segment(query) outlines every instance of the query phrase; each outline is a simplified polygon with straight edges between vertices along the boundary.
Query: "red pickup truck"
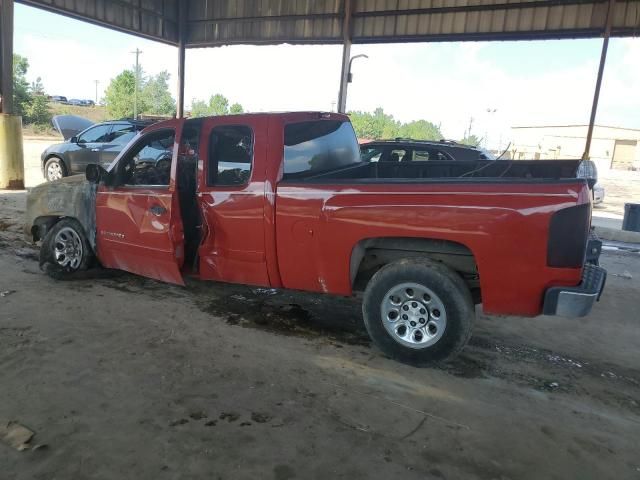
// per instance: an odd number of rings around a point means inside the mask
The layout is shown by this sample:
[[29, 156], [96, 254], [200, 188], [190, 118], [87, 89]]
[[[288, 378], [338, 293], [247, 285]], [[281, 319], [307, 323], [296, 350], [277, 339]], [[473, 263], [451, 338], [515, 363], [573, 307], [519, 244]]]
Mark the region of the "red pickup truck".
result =
[[488, 161], [362, 162], [353, 129], [347, 116], [332, 113], [304, 112], [251, 114], [165, 121], [152, 125], [139, 134], [106, 170], [92, 164], [84, 176], [69, 177], [33, 188], [28, 198], [26, 232], [33, 241], [42, 240], [41, 259], [57, 277], [88, 268], [95, 257], [104, 266], [182, 285], [184, 275], [210, 280], [349, 296], [363, 290], [363, 314], [366, 327], [374, 343], [389, 356], [417, 365], [445, 359], [460, 351], [471, 336], [475, 305], [480, 303], [487, 314], [534, 316], [544, 313], [571, 316], [587, 315], [603, 288], [606, 271], [584, 260], [598, 248], [590, 239], [591, 195], [586, 181], [575, 178], [578, 161]]

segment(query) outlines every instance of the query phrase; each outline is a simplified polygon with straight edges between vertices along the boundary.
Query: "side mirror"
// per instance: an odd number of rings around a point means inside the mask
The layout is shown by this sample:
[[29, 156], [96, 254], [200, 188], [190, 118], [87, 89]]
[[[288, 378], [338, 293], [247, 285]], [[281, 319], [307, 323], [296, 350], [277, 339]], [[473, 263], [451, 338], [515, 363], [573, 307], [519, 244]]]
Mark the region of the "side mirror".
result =
[[76, 144], [78, 143], [78, 139], [77, 136], [72, 136], [69, 140], [70, 143], [74, 143]]
[[87, 181], [94, 184], [98, 184], [101, 180], [105, 179], [108, 173], [104, 168], [99, 165], [95, 164], [89, 164], [86, 168], [85, 174]]

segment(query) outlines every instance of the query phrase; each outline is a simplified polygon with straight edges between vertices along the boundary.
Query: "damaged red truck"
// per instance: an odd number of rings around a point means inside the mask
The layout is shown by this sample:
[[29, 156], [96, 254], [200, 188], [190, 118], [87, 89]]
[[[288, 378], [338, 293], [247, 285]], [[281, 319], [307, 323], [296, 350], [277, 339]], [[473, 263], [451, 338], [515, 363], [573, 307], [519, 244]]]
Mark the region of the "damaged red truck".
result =
[[28, 199], [26, 232], [33, 241], [42, 241], [41, 259], [57, 277], [88, 268], [95, 257], [102, 266], [182, 285], [184, 275], [210, 280], [349, 296], [361, 290], [364, 322], [373, 342], [390, 357], [416, 365], [447, 359], [461, 350], [471, 335], [476, 303], [488, 314], [530, 316], [544, 315], [585, 316], [602, 293], [606, 271], [597, 265], [598, 242], [590, 238], [591, 196], [586, 180], [575, 178], [579, 161], [473, 161], [361, 162], [357, 140], [347, 116], [333, 113], [302, 112], [296, 113], [254, 114], [171, 120], [152, 125], [139, 134], [106, 170], [92, 164], [85, 176], [70, 177], [33, 188]]

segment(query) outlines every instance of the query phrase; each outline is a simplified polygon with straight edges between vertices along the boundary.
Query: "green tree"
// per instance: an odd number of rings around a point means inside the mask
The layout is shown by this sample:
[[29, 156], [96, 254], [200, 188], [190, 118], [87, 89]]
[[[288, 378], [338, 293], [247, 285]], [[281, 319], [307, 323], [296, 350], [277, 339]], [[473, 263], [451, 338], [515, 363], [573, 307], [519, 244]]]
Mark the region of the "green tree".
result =
[[51, 118], [47, 99], [44, 95], [44, 88], [40, 76], [30, 86], [26, 78], [29, 66], [27, 58], [17, 54], [13, 54], [13, 77], [14, 99], [14, 109], [15, 113], [21, 115], [25, 124], [36, 124], [42, 126], [47, 125]]
[[17, 54], [13, 54], [13, 91], [14, 113], [23, 116], [25, 115], [25, 111], [31, 100], [31, 95], [29, 87], [29, 84], [26, 79], [26, 75], [29, 66], [27, 58]]
[[370, 139], [387, 139], [401, 137], [419, 140], [439, 140], [443, 137], [439, 127], [432, 123], [426, 120], [419, 120], [410, 122], [404, 124], [394, 119], [392, 115], [386, 114], [382, 108], [378, 107], [372, 112], [364, 112], [356, 111], [348, 112], [355, 131], [358, 137]]
[[52, 117], [46, 96], [40, 94], [38, 95], [33, 95], [30, 102], [25, 107], [24, 117], [25, 123], [43, 126], [48, 125]]
[[176, 111], [176, 103], [170, 93], [168, 83], [171, 75], [166, 71], [162, 71], [156, 75], [148, 78], [142, 88], [141, 95], [145, 108], [144, 113], [160, 115], [173, 115]]
[[229, 110], [229, 113], [232, 114], [239, 114], [244, 113], [244, 110], [241, 104], [237, 103], [233, 103], [235, 104], [232, 104]]
[[[135, 75], [133, 70], [124, 70], [111, 81], [105, 92], [105, 101], [108, 113], [113, 118], [128, 118], [133, 117], [134, 111], [135, 83]], [[142, 90], [141, 86], [139, 86], [137, 105], [137, 112], [143, 112], [148, 110]]]
[[474, 134], [469, 135], [471, 136], [467, 136], [461, 140], [460, 139], [460, 143], [467, 145], [469, 145], [475, 147], [479, 147], [482, 141], [482, 139], [478, 137]]
[[191, 117], [203, 117], [209, 115], [208, 110], [208, 105], [205, 101], [193, 99], [191, 107]]
[[213, 115], [224, 115], [229, 113], [229, 103], [228, 99], [224, 96], [220, 94], [215, 94], [210, 98], [209, 102], [209, 106]]
[[414, 121], [401, 125], [400, 129], [400, 136], [404, 138], [408, 138], [416, 140], [439, 140], [443, 138], [443, 136], [438, 126], [426, 120], [417, 120], [419, 121]]
[[207, 101], [192, 99], [191, 116], [194, 117], [198, 117], [241, 113], [245, 111], [240, 103], [235, 103], [230, 106], [229, 101], [223, 94], [216, 94], [211, 96], [208, 102]]
[[394, 138], [399, 136], [400, 128], [400, 124], [394, 119], [392, 115], [386, 114], [380, 106], [372, 113], [355, 111], [349, 113], [351, 121], [358, 137], [371, 139]]
[[31, 93], [34, 95], [45, 95], [45, 92], [44, 87], [42, 83], [41, 77], [37, 77], [35, 82], [32, 82], [31, 87]]

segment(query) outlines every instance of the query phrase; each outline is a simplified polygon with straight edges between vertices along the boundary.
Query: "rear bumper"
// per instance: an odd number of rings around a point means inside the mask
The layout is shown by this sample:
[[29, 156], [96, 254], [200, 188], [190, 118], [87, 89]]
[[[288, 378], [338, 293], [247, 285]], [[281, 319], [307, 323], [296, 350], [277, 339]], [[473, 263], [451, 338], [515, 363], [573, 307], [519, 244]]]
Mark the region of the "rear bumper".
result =
[[555, 315], [569, 317], [582, 317], [587, 315], [591, 310], [595, 302], [599, 300], [601, 294], [604, 288], [607, 273], [605, 269], [596, 265], [590, 264], [585, 264], [581, 283], [575, 287], [552, 287], [547, 290], [544, 297], [543, 314], [548, 315]]

